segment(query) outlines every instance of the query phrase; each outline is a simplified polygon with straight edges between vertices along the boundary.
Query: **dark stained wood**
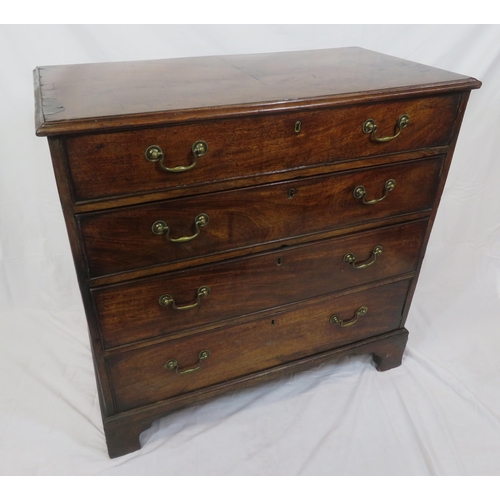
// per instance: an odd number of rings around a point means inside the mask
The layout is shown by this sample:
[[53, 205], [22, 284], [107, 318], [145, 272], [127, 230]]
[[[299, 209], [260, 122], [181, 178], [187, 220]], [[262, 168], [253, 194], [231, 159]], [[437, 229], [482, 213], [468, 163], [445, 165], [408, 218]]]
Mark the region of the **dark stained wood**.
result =
[[[427, 148], [411, 151], [392, 153], [381, 156], [375, 156], [316, 165], [304, 165], [284, 171], [264, 173], [258, 176], [227, 180], [223, 179], [214, 183], [195, 185], [189, 187], [189, 196], [204, 194], [288, 180], [309, 177], [343, 171], [401, 162], [447, 154], [448, 146], [439, 146], [431, 148]], [[178, 185], [163, 191], [157, 191], [139, 194], [131, 192], [124, 196], [87, 201], [74, 201], [74, 211], [79, 214], [122, 207], [130, 207], [134, 205], [158, 201], [164, 201], [186, 196], [186, 186]]]
[[107, 373], [102, 357], [103, 351], [98, 331], [98, 320], [92, 305], [91, 294], [86, 279], [87, 275], [84, 252], [71, 201], [72, 197], [71, 193], [72, 187], [68, 172], [67, 158], [65, 154], [64, 146], [60, 138], [51, 136], [48, 140], [50, 152], [67, 231], [79, 286], [83, 302], [90, 335], [90, 342], [95, 370], [100, 407], [103, 418], [115, 412], [109, 385]]
[[374, 363], [379, 371], [399, 366], [401, 362], [408, 337], [408, 332], [404, 327], [394, 331], [317, 354], [296, 360], [267, 369], [194, 391], [169, 398], [154, 404], [123, 412], [103, 419], [109, 453], [111, 459], [140, 449], [139, 434], [151, 426], [153, 421], [169, 414], [180, 408], [199, 403], [205, 400], [222, 394], [228, 393], [281, 377], [289, 375], [349, 356], [360, 355], [372, 355]]
[[382, 342], [372, 346], [372, 357], [378, 371], [386, 371], [397, 367], [401, 365], [408, 338], [408, 331], [403, 328], [401, 334], [392, 338], [390, 342]]
[[[118, 411], [123, 411], [162, 400], [175, 395], [191, 391], [318, 353], [396, 329], [399, 325], [409, 282], [404, 281], [333, 299], [329, 297], [312, 307], [304, 307], [288, 313], [272, 315], [265, 319], [161, 344], [106, 358]], [[337, 315], [344, 320], [352, 320], [360, 306], [368, 307], [368, 312], [352, 325], [344, 327], [330, 323], [330, 316]], [[164, 365], [170, 358], [178, 361], [180, 371], [193, 367], [200, 366], [198, 370], [185, 374], [179, 374], [174, 370], [166, 369]], [[198, 363], [198, 353], [204, 350], [210, 350], [210, 358]]]
[[[127, 195], [132, 191], [137, 194], [171, 189], [181, 184], [186, 187], [209, 185], [222, 180], [234, 180], [297, 168], [304, 165], [312, 165], [410, 150], [447, 145], [461, 94], [453, 94], [423, 99], [394, 101], [353, 107], [344, 107], [327, 110], [237, 119], [127, 132], [67, 137], [66, 144], [77, 202]], [[162, 170], [159, 165], [146, 160], [144, 152], [151, 144], [160, 146], [165, 155], [164, 164], [170, 168], [179, 165], [190, 165], [193, 161], [191, 146], [196, 140], [204, 140], [208, 145], [208, 151], [191, 170], [175, 173]], [[378, 124], [378, 137], [394, 135], [398, 118], [405, 113], [410, 116], [410, 122], [396, 140], [378, 144], [362, 131], [362, 124], [371, 117]], [[301, 131], [297, 134], [294, 129], [297, 120], [301, 121]]]
[[454, 124], [453, 136], [451, 141], [450, 148], [444, 163], [440, 181], [437, 189], [435, 206], [428, 225], [427, 232], [423, 241], [421, 254], [415, 279], [413, 280], [412, 285], [408, 294], [407, 300], [403, 317], [403, 321], [406, 321], [415, 289], [417, 284], [420, 271], [429, 239], [430, 238], [433, 225], [438, 212], [437, 212], [445, 186], [446, 181], [450, 168], [456, 144], [458, 139], [459, 133], [469, 98], [470, 92], [464, 92], [461, 101], [458, 114]]
[[44, 120], [37, 122], [37, 135], [56, 134], [97, 129], [155, 124], [170, 121], [186, 121], [198, 118], [229, 116], [236, 113], [261, 113], [267, 110], [337, 103], [351, 104], [359, 100], [393, 98], [398, 94], [413, 95], [477, 88], [481, 85], [475, 79], [355, 47], [345, 48], [263, 54], [221, 56], [163, 60], [39, 67], [35, 71], [35, 78], [41, 90], [41, 105]]
[[[470, 90], [481, 86], [477, 80], [356, 48], [274, 54], [39, 68], [34, 73], [36, 134], [48, 135], [53, 164], [88, 323], [106, 439], [111, 458], [140, 448], [139, 434], [155, 420], [183, 406], [346, 355], [371, 354], [380, 372], [400, 365], [408, 336], [404, 325], [455, 146]], [[190, 148], [195, 140], [206, 140], [210, 150], [193, 169], [181, 174], [166, 173], [144, 158], [144, 150], [153, 143], [163, 147], [167, 166], [191, 163]], [[191, 234], [195, 215], [207, 212], [211, 221], [192, 242], [174, 246], [150, 231], [153, 221], [167, 220], [175, 237]], [[398, 116], [408, 112], [411, 123], [395, 139], [379, 144], [360, 130], [367, 117], [376, 120], [379, 136], [393, 136]], [[178, 311], [158, 304], [159, 296], [169, 292], [180, 306], [193, 303], [199, 286], [209, 285], [212, 292], [193, 309]], [[396, 179], [396, 188], [381, 202], [367, 207], [351, 196], [356, 185], [364, 185], [370, 200], [381, 196], [386, 179]], [[212, 352], [198, 370], [183, 376], [164, 369], [166, 360], [176, 358], [181, 368], [193, 366], [203, 348]], [[353, 252], [358, 262], [370, 260], [374, 246], [384, 246], [375, 264], [357, 270], [342, 260], [346, 252]], [[348, 328], [328, 323], [332, 313], [347, 321], [362, 304], [369, 312]], [[294, 130], [296, 120], [302, 121], [300, 133]]]
[[129, 419], [118, 419], [106, 421], [104, 428], [109, 457], [114, 458], [136, 451], [141, 448], [140, 439], [140, 434], [150, 427], [155, 419], [146, 419], [142, 418], [137, 420]]
[[[261, 187], [230, 191], [125, 209], [104, 212], [79, 217], [91, 278], [181, 260], [185, 260], [274, 241], [284, 241], [309, 233], [318, 233], [367, 221], [432, 209], [443, 158], [435, 158], [377, 168], [272, 184]], [[175, 238], [196, 234], [195, 217], [204, 213], [209, 216], [209, 222], [195, 239], [185, 243], [170, 242], [165, 235], [155, 235], [151, 228], [155, 221], [164, 220], [171, 229], [169, 236]], [[381, 198], [385, 182], [390, 179], [396, 180], [396, 187], [383, 202], [367, 206], [353, 196], [354, 189], [361, 184], [367, 189], [368, 199]]]
[[[227, 328], [238, 325], [243, 321], [256, 321], [260, 319], [265, 318], [271, 314], [284, 314], [295, 310], [305, 305], [314, 306], [323, 300], [325, 295], [320, 296], [286, 304], [275, 308], [260, 310], [246, 315], [217, 322], [204, 324], [188, 330], [184, 330], [169, 334], [166, 336], [154, 337], [134, 343], [125, 344], [107, 349], [103, 352], [103, 356], [106, 357], [135, 350], [138, 347], [145, 347], [157, 345], [164, 342], [187, 337], [193, 334], [199, 334], [212, 331], [219, 328]], [[380, 287], [404, 280], [408, 280], [413, 281], [415, 273], [411, 272], [379, 280], [375, 283], [366, 283], [353, 287], [336, 291], [328, 295], [333, 298], [335, 297], [339, 298], [345, 295], [363, 292], [376, 286]]]
[[[124, 284], [98, 288], [92, 292], [99, 317], [104, 346], [108, 348], [135, 341], [156, 337], [271, 308], [347, 288], [414, 271], [416, 266], [427, 221], [423, 220], [337, 239], [293, 247], [264, 254], [172, 273]], [[181, 311], [159, 305], [158, 298], [165, 294], [170, 294], [179, 306], [195, 303], [197, 290], [202, 286], [210, 286], [211, 293], [202, 299], [196, 308]], [[372, 258], [372, 250], [378, 245], [383, 245], [383, 252], [373, 264], [363, 269], [355, 269], [343, 260], [345, 253], [353, 252], [358, 263], [368, 261]]]
[[259, 254], [292, 246], [322, 241], [358, 232], [380, 228], [387, 226], [424, 219], [431, 215], [432, 209], [412, 213], [368, 222], [352, 226], [348, 226], [328, 231], [299, 237], [284, 241], [280, 240], [256, 246], [245, 247], [205, 256], [195, 257], [187, 262], [182, 260], [168, 263], [100, 277], [89, 278], [88, 285], [93, 288], [127, 282], [134, 280], [181, 270], [187, 267], [195, 267], [219, 262], [223, 260], [230, 260], [246, 256]]

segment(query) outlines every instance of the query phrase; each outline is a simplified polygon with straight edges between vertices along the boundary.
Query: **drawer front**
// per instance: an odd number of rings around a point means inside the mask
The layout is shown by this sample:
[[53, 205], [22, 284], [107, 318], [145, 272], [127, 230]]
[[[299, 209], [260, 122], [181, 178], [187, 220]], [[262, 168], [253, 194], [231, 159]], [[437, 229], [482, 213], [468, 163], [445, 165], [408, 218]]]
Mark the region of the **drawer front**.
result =
[[[393, 101], [381, 103], [275, 115], [257, 116], [167, 127], [123, 132], [69, 137], [65, 140], [76, 202], [166, 190], [181, 186], [201, 186], [223, 181], [251, 177], [268, 173], [284, 171], [304, 166], [444, 145], [449, 143], [460, 97], [459, 93], [428, 98]], [[195, 167], [178, 173], [165, 170], [158, 163], [146, 160], [145, 153], [150, 146], [159, 146], [163, 155], [163, 166], [168, 169], [191, 166], [196, 159], [191, 147], [198, 141], [205, 141], [209, 150], [202, 156], [197, 157]], [[372, 119], [377, 127], [375, 134], [363, 133], [362, 126], [367, 119]], [[401, 130], [397, 127], [398, 118], [406, 113], [411, 121]], [[380, 138], [396, 135], [399, 131], [399, 136], [386, 142], [376, 142], [375, 137]]]
[[124, 411], [272, 367], [325, 351], [398, 328], [410, 281], [403, 281], [339, 297], [327, 297], [289, 312], [275, 314], [266, 318], [211, 332], [197, 335], [108, 357], [106, 361], [114, 393], [117, 411]]
[[[307, 179], [276, 183], [260, 187], [242, 189], [125, 209], [121, 209], [78, 217], [85, 247], [90, 276], [94, 277], [212, 254], [324, 231], [368, 221], [429, 209], [433, 207], [443, 157], [434, 158]], [[371, 201], [387, 194], [387, 198], [376, 204], [364, 204], [361, 198], [355, 198], [354, 193], [359, 185], [367, 191], [365, 201]], [[386, 191], [385, 184], [392, 179], [396, 183], [393, 191]], [[205, 217], [203, 224], [198, 222], [200, 217]], [[159, 232], [155, 223], [161, 223]], [[189, 241], [175, 241], [183, 238]]]
[[[415, 271], [427, 225], [427, 219], [392, 227], [359, 233], [348, 237], [336, 238], [253, 256], [162, 275], [156, 277], [94, 289], [92, 293], [99, 318], [102, 338], [106, 348], [173, 333], [291, 303], [339, 290]], [[382, 253], [377, 255], [378, 247], [382, 247]], [[203, 287], [210, 287], [209, 295]], [[178, 310], [173, 307], [178, 307], [189, 307]], [[161, 306], [160, 297], [165, 297]], [[167, 302], [168, 296], [174, 301]]]

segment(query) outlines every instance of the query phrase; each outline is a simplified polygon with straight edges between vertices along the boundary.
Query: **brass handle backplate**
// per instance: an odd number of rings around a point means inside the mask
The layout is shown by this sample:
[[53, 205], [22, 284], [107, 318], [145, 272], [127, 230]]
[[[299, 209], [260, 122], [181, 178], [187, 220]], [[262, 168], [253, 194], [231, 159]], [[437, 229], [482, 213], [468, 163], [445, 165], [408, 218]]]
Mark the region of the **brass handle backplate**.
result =
[[375, 246], [372, 251], [372, 256], [367, 260], [356, 265], [356, 259], [354, 253], [350, 252], [344, 255], [343, 260], [345, 262], [352, 265], [353, 268], [358, 269], [362, 269], [367, 267], [371, 265], [376, 262], [377, 256], [382, 254], [384, 248], [380, 245]]
[[151, 229], [153, 233], [157, 235], [161, 235], [165, 234], [167, 239], [171, 242], [176, 243], [184, 243], [192, 240], [197, 237], [200, 233], [200, 228], [206, 226], [209, 222], [209, 218], [207, 214], [201, 213], [195, 217], [194, 221], [195, 223], [196, 233], [193, 235], [176, 238], [171, 238], [169, 235], [170, 231], [170, 227], [165, 221], [161, 220], [154, 222]]
[[356, 323], [359, 318], [359, 317], [364, 315], [368, 312], [368, 308], [365, 306], [361, 306], [356, 312], [354, 316], [354, 317], [349, 320], [345, 321], [341, 319], [340, 318], [338, 314], [335, 314], [331, 316], [330, 321], [331, 324], [338, 324], [342, 327], [348, 327]]
[[200, 140], [193, 143], [191, 150], [194, 157], [193, 163], [187, 166], [182, 166], [168, 167], [163, 164], [164, 154], [161, 148], [156, 145], [149, 146], [145, 152], [145, 158], [149, 161], [154, 163], [159, 162], [160, 167], [165, 171], [177, 173], [189, 170], [196, 166], [198, 159], [203, 156], [208, 152], [208, 146], [206, 142], [202, 140]]
[[373, 141], [381, 143], [388, 142], [398, 137], [401, 133], [402, 129], [408, 125], [410, 120], [409, 115], [403, 113], [398, 119], [395, 127], [397, 132], [392, 136], [377, 138], [376, 134], [378, 127], [373, 119], [368, 119], [363, 123], [362, 128], [363, 133], [370, 134]]
[[385, 199], [389, 193], [394, 189], [396, 185], [396, 181], [394, 179], [390, 179], [385, 182], [383, 195], [381, 198], [375, 199], [368, 201], [366, 199], [366, 188], [362, 185], [357, 186], [354, 190], [353, 193], [354, 198], [361, 199], [362, 203], [366, 205], [372, 205], [377, 203]]
[[194, 366], [180, 370], [179, 371], [178, 361], [175, 359], [171, 359], [167, 361], [164, 365], [165, 369], [171, 370], [175, 370], [179, 375], [190, 373], [200, 369], [201, 365], [201, 362], [209, 358], [211, 354], [209, 350], [201, 350], [198, 355], [198, 363]]
[[202, 286], [198, 289], [195, 303], [182, 306], [178, 306], [173, 298], [171, 294], [166, 294], [162, 295], [159, 299], [159, 304], [164, 307], [171, 306], [176, 310], [186, 310], [191, 309], [200, 305], [201, 299], [209, 295], [211, 291], [210, 287], [206, 286]]

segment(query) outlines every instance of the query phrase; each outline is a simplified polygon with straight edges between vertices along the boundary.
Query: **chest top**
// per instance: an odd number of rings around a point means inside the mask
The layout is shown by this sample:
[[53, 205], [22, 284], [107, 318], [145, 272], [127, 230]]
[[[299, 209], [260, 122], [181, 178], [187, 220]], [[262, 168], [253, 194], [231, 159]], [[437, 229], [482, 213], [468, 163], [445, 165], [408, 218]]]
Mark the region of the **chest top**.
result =
[[400, 94], [408, 97], [460, 90], [479, 88], [480, 84], [476, 79], [356, 47], [266, 54], [201, 57], [146, 61], [105, 63], [38, 67], [34, 70], [37, 135], [42, 136], [90, 131], [107, 128], [124, 128], [204, 119], [300, 109], [303, 105], [310, 108], [396, 98]]

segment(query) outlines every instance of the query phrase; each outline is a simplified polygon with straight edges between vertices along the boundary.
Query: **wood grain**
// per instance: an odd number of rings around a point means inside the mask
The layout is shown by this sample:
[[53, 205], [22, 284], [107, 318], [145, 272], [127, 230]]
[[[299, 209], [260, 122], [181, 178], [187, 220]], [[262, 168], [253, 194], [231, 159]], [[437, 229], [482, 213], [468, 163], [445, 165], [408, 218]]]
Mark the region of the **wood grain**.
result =
[[[475, 79], [356, 48], [284, 53], [36, 68], [34, 72], [36, 133], [48, 136], [54, 169], [88, 323], [102, 416], [110, 457], [119, 456], [140, 448], [139, 436], [153, 421], [180, 407], [349, 354], [371, 354], [380, 372], [400, 365], [408, 336], [404, 326], [471, 89], [482, 86]], [[166, 167], [192, 163], [191, 145], [200, 139], [210, 147], [194, 168], [181, 174], [166, 172], [144, 158], [147, 146], [160, 145]], [[210, 223], [189, 243], [175, 245], [150, 232], [153, 221], [166, 220], [173, 238], [193, 234], [194, 216], [207, 212]], [[387, 179], [394, 179], [397, 185], [382, 202], [367, 206], [352, 196], [354, 188], [363, 184], [369, 201], [381, 197]], [[179, 306], [194, 304], [198, 287], [205, 285], [212, 289], [194, 308], [183, 310], [160, 306], [159, 296], [169, 293]], [[382, 143], [362, 131], [362, 123], [370, 117], [378, 124], [377, 136], [398, 136]], [[333, 314], [348, 322], [363, 305], [369, 312], [347, 328], [328, 321]], [[200, 367], [184, 376], [164, 368], [166, 360], [176, 358], [181, 369]], [[410, 124], [399, 133], [395, 124], [402, 113], [410, 115]], [[368, 267], [357, 269], [343, 259], [348, 252]], [[209, 349], [211, 356], [197, 366], [198, 352]], [[373, 248], [383, 246], [382, 254], [373, 262]]]
[[[265, 186], [187, 198], [126, 209], [109, 211], [77, 217], [81, 228], [91, 278], [182, 260], [186, 261], [198, 257], [278, 241], [286, 243], [293, 238], [354, 225], [361, 222], [370, 221], [432, 209], [443, 157], [429, 159], [300, 180], [270, 184]], [[175, 243], [168, 240], [165, 235], [155, 235], [151, 228], [154, 222], [161, 220], [166, 222], [171, 229], [169, 236], [175, 238], [196, 234], [195, 217], [204, 213], [208, 215], [209, 222], [195, 239], [185, 243]], [[353, 196], [354, 189], [361, 184], [367, 189], [367, 200], [379, 199], [384, 191], [385, 182], [390, 179], [396, 180], [396, 186], [382, 202], [367, 206]]]
[[141, 432], [149, 428], [154, 420], [170, 414], [180, 408], [194, 404], [198, 404], [208, 399], [237, 390], [242, 390], [248, 387], [284, 376], [289, 376], [305, 370], [349, 356], [371, 354], [377, 370], [382, 371], [396, 367], [401, 364], [408, 337], [408, 332], [404, 327], [396, 330], [303, 358], [298, 359], [247, 375], [243, 376], [166, 399], [153, 404], [122, 412], [104, 418], [104, 429], [110, 457], [112, 458], [138, 450], [141, 446], [139, 438]]
[[[156, 402], [160, 400], [282, 364], [395, 329], [399, 326], [406, 293], [409, 285], [408, 280], [338, 298], [328, 298], [312, 307], [305, 306], [289, 313], [272, 315], [265, 319], [161, 344], [106, 358], [107, 364], [112, 382], [118, 411], [125, 411], [135, 407]], [[345, 327], [330, 323], [330, 317], [335, 314], [346, 320], [352, 319], [356, 312], [363, 305], [369, 310], [352, 325]], [[185, 374], [179, 374], [174, 370], [166, 369], [164, 365], [170, 358], [178, 361], [180, 371], [193, 367], [199, 366], [198, 370]], [[211, 353], [208, 359], [198, 364], [198, 353], [207, 349]]]
[[[75, 192], [75, 200], [80, 202], [127, 195], [170, 190], [181, 185], [187, 188], [198, 186], [208, 187], [216, 182], [255, 177], [255, 184], [260, 176], [302, 167], [345, 160], [447, 145], [451, 136], [451, 128], [458, 107], [459, 93], [423, 99], [403, 100], [352, 107], [344, 107], [327, 110], [248, 118], [230, 119], [127, 132], [67, 137], [66, 146]], [[151, 144], [160, 146], [165, 156], [164, 165], [170, 167], [191, 165], [194, 159], [191, 150], [192, 143], [202, 139], [208, 143], [208, 151], [191, 170], [179, 173], [165, 172], [158, 164], [147, 161], [144, 153]], [[395, 140], [379, 144], [362, 131], [362, 125], [369, 117], [377, 123], [379, 136], [394, 136], [397, 119], [406, 112], [410, 117], [410, 123]], [[301, 121], [301, 131], [297, 134], [294, 129], [296, 121]]]
[[[198, 267], [123, 284], [98, 288], [92, 292], [100, 322], [100, 329], [104, 343], [107, 348], [169, 334], [279, 306], [413, 271], [417, 264], [427, 220], [423, 220], [346, 237], [293, 247], [246, 258]], [[180, 311], [158, 305], [159, 297], [164, 294], [171, 294], [179, 306], [195, 303], [197, 291], [200, 286], [209, 286], [212, 292], [200, 301], [200, 305], [193, 309]], [[347, 252], [354, 253], [359, 263], [372, 259], [372, 250], [378, 245], [383, 245], [383, 254], [378, 257], [375, 263], [364, 269], [355, 269], [342, 259]]]
[[55, 66], [43, 66], [36, 69], [34, 77], [42, 91], [40, 97], [43, 116], [37, 122], [37, 135], [62, 134], [121, 127], [140, 126], [169, 122], [189, 121], [197, 119], [227, 117], [236, 114], [262, 114], [269, 110], [328, 105], [335, 103], [351, 104], [375, 98], [381, 100], [401, 95], [421, 95], [467, 89], [478, 88], [481, 84], [475, 79], [356, 47], [347, 48], [260, 54], [202, 57], [162, 60]]

